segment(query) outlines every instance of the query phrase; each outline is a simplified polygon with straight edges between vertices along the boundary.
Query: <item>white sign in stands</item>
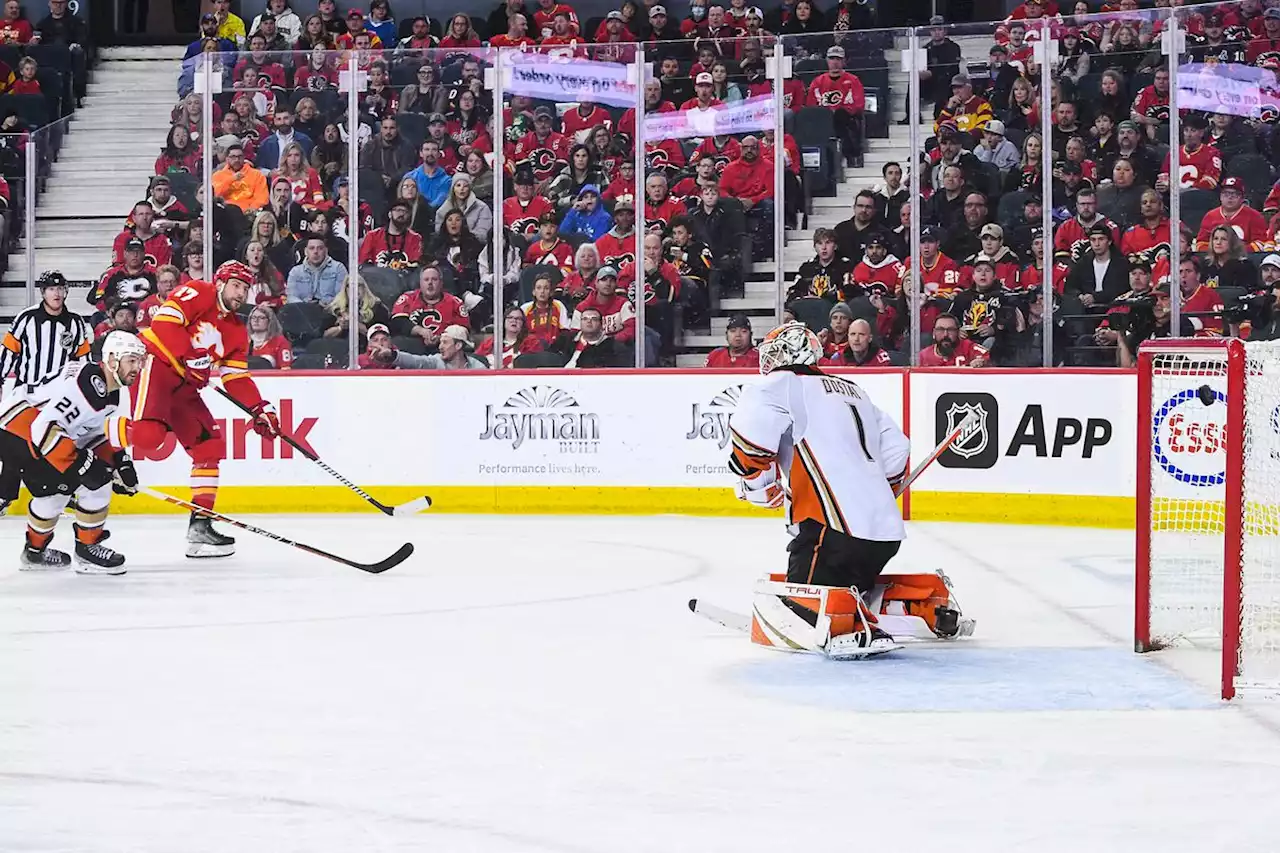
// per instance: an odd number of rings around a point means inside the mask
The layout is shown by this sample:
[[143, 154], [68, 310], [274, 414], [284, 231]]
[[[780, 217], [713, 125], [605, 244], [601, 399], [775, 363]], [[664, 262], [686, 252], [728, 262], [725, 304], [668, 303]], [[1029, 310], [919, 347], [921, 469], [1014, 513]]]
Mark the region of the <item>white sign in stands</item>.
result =
[[588, 101], [619, 107], [635, 107], [637, 100], [637, 89], [634, 66], [620, 64], [548, 57], [540, 54], [514, 53], [504, 63], [504, 86], [507, 93], [558, 102]]

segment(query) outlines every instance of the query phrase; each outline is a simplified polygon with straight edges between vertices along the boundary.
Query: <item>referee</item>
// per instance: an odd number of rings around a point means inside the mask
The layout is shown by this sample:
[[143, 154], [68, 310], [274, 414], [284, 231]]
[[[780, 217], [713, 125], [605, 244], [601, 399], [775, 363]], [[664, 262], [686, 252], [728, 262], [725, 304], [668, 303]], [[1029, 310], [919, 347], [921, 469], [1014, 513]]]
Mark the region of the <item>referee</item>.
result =
[[[68, 285], [62, 273], [56, 270], [43, 272], [37, 284], [41, 294], [41, 302], [16, 316], [12, 329], [0, 340], [0, 382], [13, 371], [15, 383], [10, 399], [26, 399], [43, 403], [40, 387], [58, 374], [69, 360], [85, 358], [90, 350], [92, 334], [85, 320], [65, 307]], [[17, 498], [22, 470], [11, 464], [5, 464], [0, 473], [0, 515]]]

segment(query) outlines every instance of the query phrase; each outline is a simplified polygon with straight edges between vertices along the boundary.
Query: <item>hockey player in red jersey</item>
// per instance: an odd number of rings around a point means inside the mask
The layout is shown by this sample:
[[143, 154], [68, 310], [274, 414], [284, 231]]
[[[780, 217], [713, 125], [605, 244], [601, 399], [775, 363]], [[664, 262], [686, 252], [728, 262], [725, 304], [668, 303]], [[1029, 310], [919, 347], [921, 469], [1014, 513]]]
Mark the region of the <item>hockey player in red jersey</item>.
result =
[[[222, 431], [199, 394], [215, 373], [227, 392], [251, 412], [253, 430], [266, 440], [280, 435], [279, 419], [271, 405], [262, 398], [247, 369], [249, 333], [236, 313], [245, 303], [254, 275], [243, 263], [232, 261], [220, 265], [211, 282], [194, 280], [175, 289], [153, 317], [151, 325], [140, 334], [149, 354], [135, 389], [133, 415], [133, 444], [138, 457], [159, 449], [170, 431], [192, 459], [191, 479], [192, 503], [213, 510], [217, 493], [219, 466], [224, 450]], [[187, 557], [219, 557], [234, 554], [234, 539], [214, 530], [208, 517], [192, 514], [189, 523]]]

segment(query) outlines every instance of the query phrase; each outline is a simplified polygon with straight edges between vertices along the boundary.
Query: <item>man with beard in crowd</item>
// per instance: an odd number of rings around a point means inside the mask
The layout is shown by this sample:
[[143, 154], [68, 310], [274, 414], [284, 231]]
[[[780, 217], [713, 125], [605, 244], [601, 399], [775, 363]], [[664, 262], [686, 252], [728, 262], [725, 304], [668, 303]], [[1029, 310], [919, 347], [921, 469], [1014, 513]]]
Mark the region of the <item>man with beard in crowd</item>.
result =
[[934, 343], [919, 352], [918, 362], [921, 367], [961, 367], [980, 368], [986, 366], [988, 357], [987, 351], [973, 341], [960, 336], [960, 324], [956, 317], [949, 314], [941, 314], [934, 320], [932, 335]]

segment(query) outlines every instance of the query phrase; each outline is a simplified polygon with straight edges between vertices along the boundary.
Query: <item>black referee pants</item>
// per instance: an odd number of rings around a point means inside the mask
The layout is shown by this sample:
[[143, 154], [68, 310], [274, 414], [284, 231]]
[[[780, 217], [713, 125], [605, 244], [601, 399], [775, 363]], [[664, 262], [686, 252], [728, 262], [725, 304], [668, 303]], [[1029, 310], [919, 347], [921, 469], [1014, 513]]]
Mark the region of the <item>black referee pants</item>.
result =
[[787, 582], [791, 583], [846, 587], [854, 587], [863, 593], [870, 591], [877, 578], [900, 548], [901, 541], [874, 541], [852, 537], [835, 531], [813, 520], [805, 520], [799, 523], [799, 533], [788, 546]]

